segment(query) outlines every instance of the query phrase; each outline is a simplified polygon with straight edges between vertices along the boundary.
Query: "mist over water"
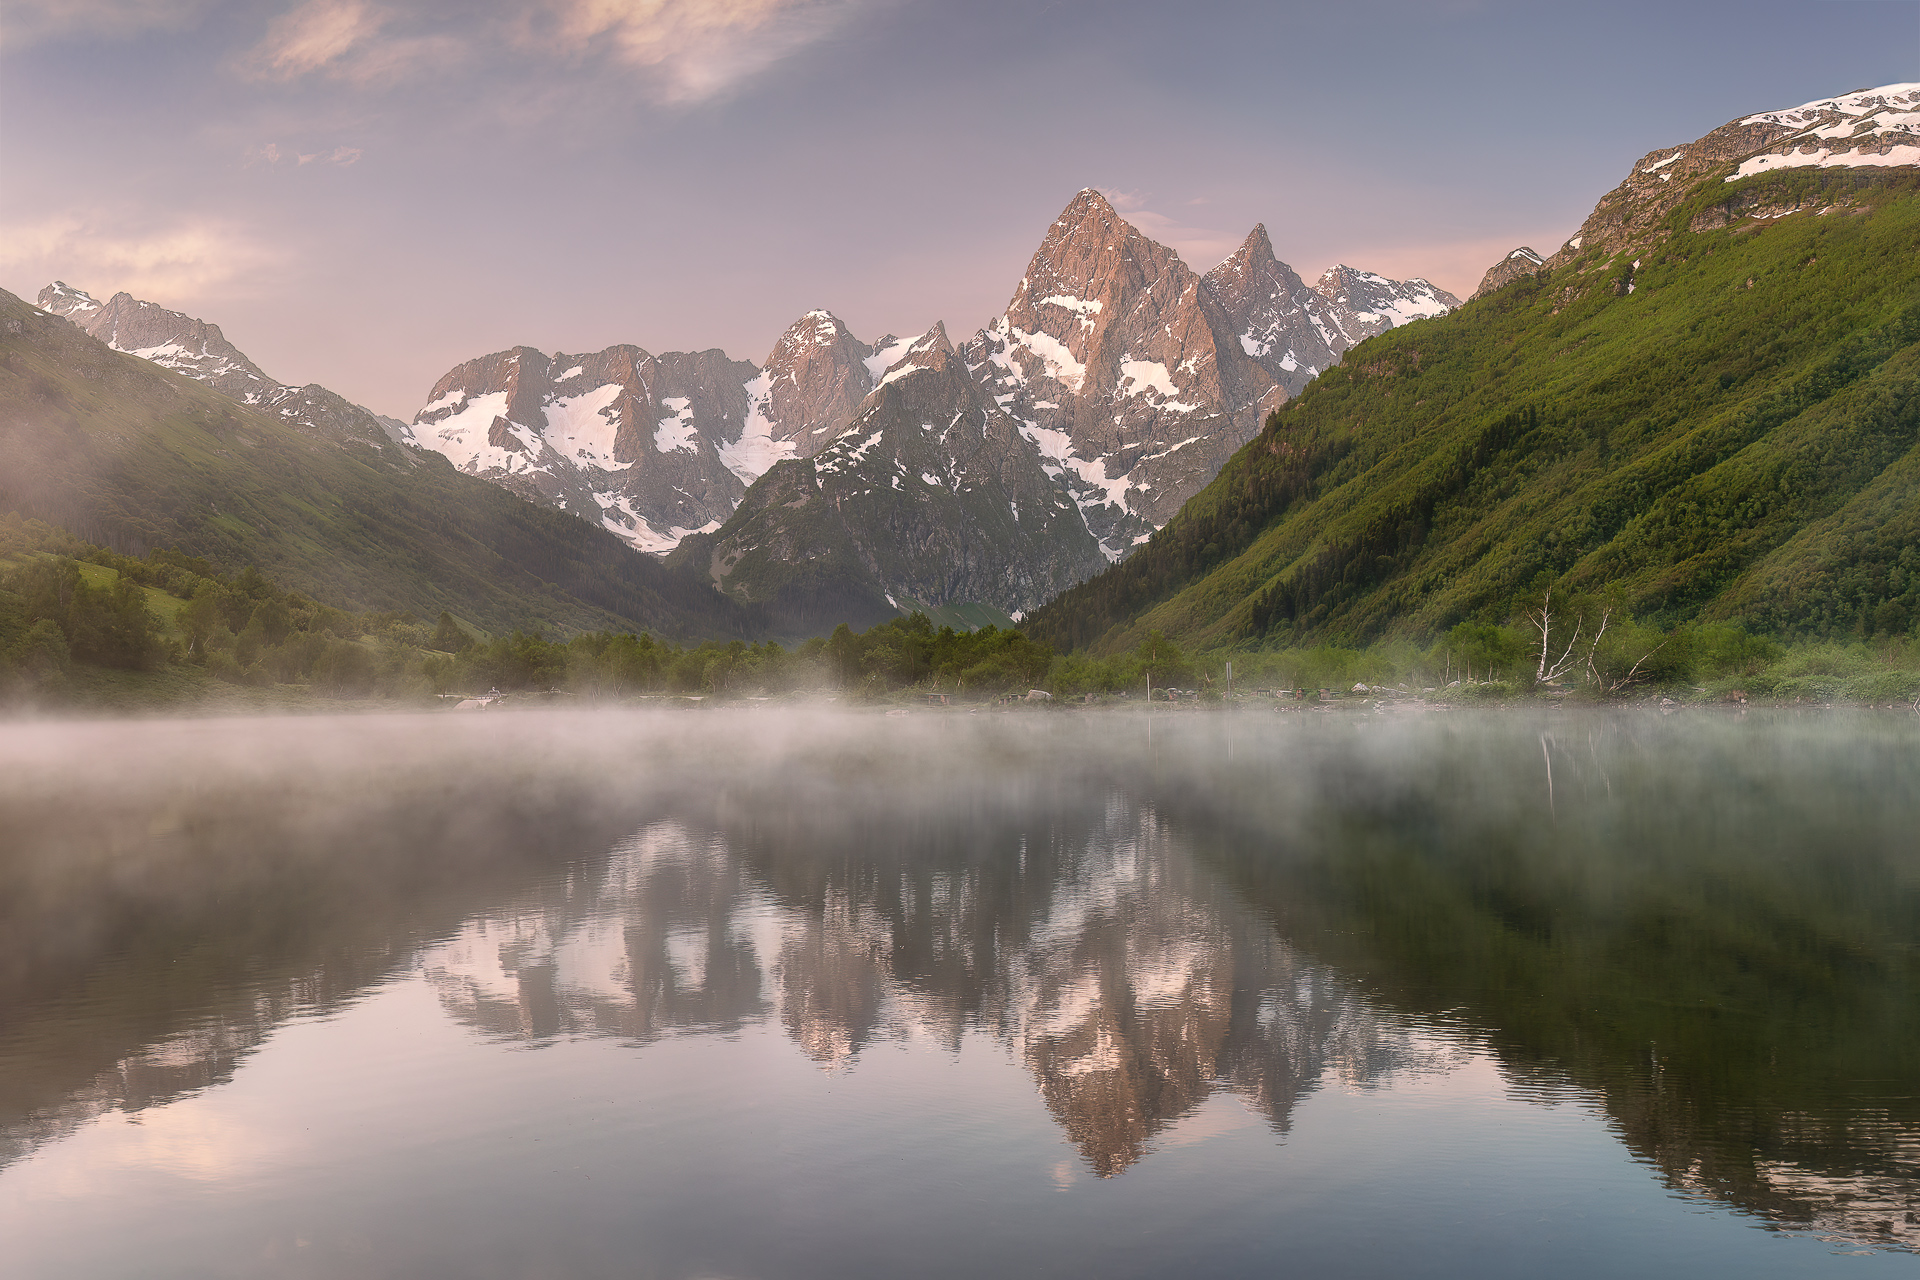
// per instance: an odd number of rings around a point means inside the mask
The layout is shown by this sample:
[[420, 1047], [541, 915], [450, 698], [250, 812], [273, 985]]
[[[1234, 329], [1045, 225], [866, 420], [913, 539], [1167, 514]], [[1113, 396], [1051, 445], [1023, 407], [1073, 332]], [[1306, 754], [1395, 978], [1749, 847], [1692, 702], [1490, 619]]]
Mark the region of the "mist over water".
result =
[[1883, 1274], [1920, 1246], [1920, 726], [1912, 716], [1658, 715], [880, 714], [695, 711], [11, 725], [0, 729], [0, 1228], [19, 1275], [750, 1275], [1200, 1273], [1615, 1275], [1708, 1266], [1765, 1275]]

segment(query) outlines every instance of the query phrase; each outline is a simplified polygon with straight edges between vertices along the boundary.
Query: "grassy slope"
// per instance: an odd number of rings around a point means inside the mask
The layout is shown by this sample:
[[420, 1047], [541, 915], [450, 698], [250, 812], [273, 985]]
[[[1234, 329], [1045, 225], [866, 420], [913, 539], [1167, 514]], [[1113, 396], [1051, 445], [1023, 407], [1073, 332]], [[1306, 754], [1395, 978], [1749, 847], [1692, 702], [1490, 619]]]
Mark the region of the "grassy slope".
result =
[[[1118, 650], [1159, 629], [1192, 645], [1272, 645], [1432, 634], [1464, 618], [1502, 618], [1546, 587], [1617, 591], [1634, 611], [1665, 621], [1731, 617], [1784, 633], [1904, 631], [1920, 618], [1914, 533], [1920, 529], [1920, 457], [1920, 178], [1898, 171], [1867, 176], [1799, 171], [1724, 186], [1712, 178], [1670, 220], [1671, 236], [1641, 256], [1640, 268], [1590, 257], [1540, 281], [1521, 281], [1448, 317], [1406, 325], [1362, 345], [1290, 404], [1132, 560], [1062, 595], [1028, 621], [1030, 633], [1059, 645]], [[1758, 189], [1765, 203], [1801, 201], [1836, 207], [1693, 234], [1688, 220], [1707, 205]]]
[[83, 537], [135, 555], [154, 546], [173, 547], [230, 569], [252, 562], [288, 586], [345, 608], [406, 610], [430, 618], [445, 608], [486, 628], [642, 628], [679, 639], [755, 634], [755, 617], [702, 584], [690, 582], [573, 516], [539, 507], [457, 471], [438, 457], [313, 440], [280, 422], [137, 358], [113, 352], [63, 321], [45, 317], [12, 295], [0, 295], [0, 506], [67, 527]]

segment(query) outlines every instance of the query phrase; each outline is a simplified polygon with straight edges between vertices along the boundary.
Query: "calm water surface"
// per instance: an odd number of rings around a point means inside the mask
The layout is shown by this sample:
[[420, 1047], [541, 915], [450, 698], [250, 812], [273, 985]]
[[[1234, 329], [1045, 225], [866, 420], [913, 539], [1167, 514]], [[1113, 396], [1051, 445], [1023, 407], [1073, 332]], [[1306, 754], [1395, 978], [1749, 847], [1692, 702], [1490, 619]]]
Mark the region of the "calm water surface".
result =
[[1237, 715], [660, 713], [0, 726], [0, 1274], [23, 1277], [1275, 1276], [1911, 1276], [1920, 1239], [1920, 733], [1913, 716]]

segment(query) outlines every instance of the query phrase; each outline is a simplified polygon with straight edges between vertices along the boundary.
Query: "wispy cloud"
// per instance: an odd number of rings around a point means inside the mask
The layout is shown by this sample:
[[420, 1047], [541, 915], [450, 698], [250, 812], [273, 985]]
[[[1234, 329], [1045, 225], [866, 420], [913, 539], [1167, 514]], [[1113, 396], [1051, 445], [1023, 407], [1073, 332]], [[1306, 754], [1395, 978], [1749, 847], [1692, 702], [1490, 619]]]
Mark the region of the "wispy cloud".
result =
[[154, 31], [183, 29], [197, 24], [213, 6], [216, 0], [9, 0], [0, 16], [0, 43], [11, 50], [48, 40], [76, 37], [95, 39], [124, 39]]
[[424, 0], [304, 0], [272, 22], [264, 38], [243, 57], [240, 65], [254, 78], [288, 81], [317, 76], [365, 85], [417, 75], [429, 76], [481, 60], [528, 57], [575, 66], [600, 64], [636, 79], [651, 97], [666, 103], [689, 103], [720, 96], [784, 58], [828, 36], [857, 13], [891, 0], [546, 0], [453, 9]]
[[[446, 70], [465, 62], [473, 51], [470, 34], [438, 28], [462, 25], [419, 6], [380, 6], [364, 0], [307, 0], [274, 20], [263, 39], [240, 59], [240, 67], [251, 78], [290, 81], [316, 75], [361, 86], [389, 83], [421, 71]], [[484, 16], [476, 20], [482, 29], [487, 25]]]
[[58, 277], [95, 290], [125, 290], [154, 300], [187, 298], [277, 266], [281, 256], [242, 226], [220, 219], [180, 219], [163, 226], [127, 227], [79, 212], [67, 212], [0, 226], [0, 272], [30, 295], [42, 285]]
[[345, 167], [353, 165], [364, 156], [363, 149], [343, 145], [310, 153], [300, 152], [297, 148], [283, 147], [279, 143], [270, 142], [247, 150], [244, 163], [245, 167], [300, 167], [317, 164]]
[[669, 101], [693, 101], [716, 96], [824, 37], [868, 5], [861, 0], [551, 0], [552, 22], [547, 40], [574, 56], [602, 54], [617, 63], [651, 72], [650, 86], [656, 97]]
[[364, 50], [376, 37], [389, 16], [361, 0], [308, 0], [275, 21], [253, 55], [263, 74], [289, 79], [342, 65], [351, 55]]

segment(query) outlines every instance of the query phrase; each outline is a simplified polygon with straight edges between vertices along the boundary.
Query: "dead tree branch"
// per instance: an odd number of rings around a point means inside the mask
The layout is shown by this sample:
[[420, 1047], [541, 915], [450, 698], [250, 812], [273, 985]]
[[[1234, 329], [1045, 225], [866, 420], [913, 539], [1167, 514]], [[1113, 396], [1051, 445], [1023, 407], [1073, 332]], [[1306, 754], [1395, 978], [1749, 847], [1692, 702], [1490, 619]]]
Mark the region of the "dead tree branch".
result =
[[1638, 659], [1625, 676], [1608, 687], [1607, 692], [1614, 693], [1631, 686], [1637, 679], [1637, 674], [1641, 666], [1667, 644], [1672, 637], [1668, 636], [1652, 649]]

